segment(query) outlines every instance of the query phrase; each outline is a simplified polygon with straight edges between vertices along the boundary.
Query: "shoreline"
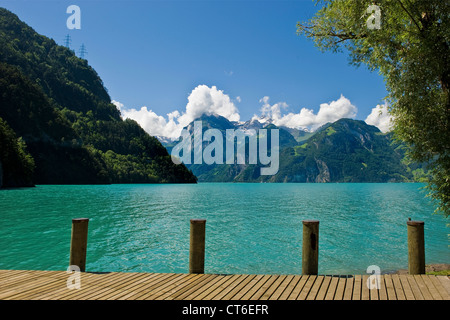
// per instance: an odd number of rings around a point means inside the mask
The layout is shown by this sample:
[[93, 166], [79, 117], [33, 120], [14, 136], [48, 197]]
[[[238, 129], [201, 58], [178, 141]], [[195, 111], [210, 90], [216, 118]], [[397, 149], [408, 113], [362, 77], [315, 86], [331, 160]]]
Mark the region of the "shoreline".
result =
[[[431, 274], [438, 273], [442, 275], [445, 275], [450, 276], [450, 264], [446, 263], [437, 263], [435, 264], [428, 264], [425, 266], [425, 270], [426, 274], [431, 273]], [[397, 274], [401, 275], [408, 274], [408, 269], [397, 269], [399, 270], [394, 270], [390, 272], [389, 271], [384, 273], [384, 272], [381, 274]]]

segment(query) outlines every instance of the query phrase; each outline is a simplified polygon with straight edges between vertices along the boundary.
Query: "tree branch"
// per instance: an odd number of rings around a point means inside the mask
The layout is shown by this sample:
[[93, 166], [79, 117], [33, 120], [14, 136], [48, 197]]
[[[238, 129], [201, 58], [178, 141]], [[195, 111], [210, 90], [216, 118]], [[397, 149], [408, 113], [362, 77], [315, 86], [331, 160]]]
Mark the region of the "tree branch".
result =
[[400, 5], [405, 12], [406, 12], [418, 29], [420, 33], [422, 30], [422, 29], [418, 24], [410, 12], [408, 11], [400, 0], [397, 0]]
[[[314, 29], [318, 25], [309, 26], [303, 25], [299, 23], [297, 25], [298, 29], [300, 29], [305, 32], [306, 36], [319, 37], [336, 37], [340, 39], [340, 41], [339, 42], [347, 40], [353, 40], [365, 38], [367, 37], [367, 34], [363, 33], [362, 34], [346, 33], [336, 33], [336, 32], [332, 30], [319, 33], [310, 30], [310, 29]], [[297, 33], [298, 33], [302, 32], [298, 30]]]

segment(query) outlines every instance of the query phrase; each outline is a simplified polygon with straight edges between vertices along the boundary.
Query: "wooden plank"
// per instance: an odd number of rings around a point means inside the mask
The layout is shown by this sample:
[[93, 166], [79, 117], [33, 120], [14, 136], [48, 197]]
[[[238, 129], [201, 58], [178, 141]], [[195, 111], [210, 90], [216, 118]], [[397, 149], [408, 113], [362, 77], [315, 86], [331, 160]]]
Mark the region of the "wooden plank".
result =
[[315, 300], [324, 300], [328, 290], [328, 287], [331, 281], [332, 277], [330, 276], [325, 276], [318, 292], [315, 298]]
[[324, 276], [320, 275], [315, 277], [317, 278], [316, 279], [313, 286], [308, 294], [308, 295], [306, 298], [306, 300], [315, 300], [316, 297], [322, 283], [324, 278]]
[[385, 280], [386, 289], [387, 295], [388, 300], [397, 300], [397, 296], [395, 290], [391, 275], [388, 274], [384, 276]]
[[275, 282], [278, 277], [278, 275], [270, 275], [270, 277], [265, 282], [259, 289], [259, 290], [254, 293], [249, 299], [250, 300], [260, 300], [260, 299], [265, 293], [271, 285]]
[[243, 275], [241, 275], [237, 278], [231, 283], [230, 283], [228, 287], [223, 290], [215, 295], [213, 299], [214, 300], [224, 300], [226, 295], [233, 291], [234, 292], [233, 294], [237, 293], [236, 292], [235, 288], [239, 286], [240, 284], [244, 282], [244, 286], [249, 281], [252, 279], [247, 279], [251, 276], [247, 274]]
[[217, 280], [206, 290], [204, 290], [197, 295], [197, 296], [192, 299], [194, 300], [201, 300], [203, 299], [214, 291], [226, 282], [231, 276], [232, 275], [218, 275]]
[[[241, 285], [242, 283], [244, 287], [253, 277], [249, 279], [250, 275], [241, 275], [241, 277], [237, 279], [221, 292], [220, 292], [212, 299], [217, 300], [225, 300], [226, 295], [228, 299], [229, 293], [233, 291], [233, 295], [237, 293], [242, 287]], [[237, 290], [235, 289], [238, 288]]]
[[260, 299], [261, 300], [269, 300], [270, 298], [279, 287], [283, 281], [284, 281], [287, 276], [285, 275], [279, 275], [277, 279], [268, 287], [266, 291]]
[[439, 279], [440, 278], [448, 283], [450, 283], [450, 280], [445, 276], [434, 276], [430, 275], [430, 280], [432, 281], [443, 300], [450, 300], [450, 286], [449, 284], [449, 289], [448, 292]]
[[[65, 280], [63, 285], [58, 284], [57, 286], [52, 286], [48, 287], [43, 290], [35, 292], [33, 295], [28, 298], [29, 299], [44, 300], [55, 299], [59, 296], [66, 293], [71, 290], [79, 290], [77, 289], [69, 289], [67, 286], [67, 281], [69, 278], [67, 277], [71, 276], [65, 272], [60, 274], [64, 276]], [[81, 273], [80, 276], [81, 281], [80, 284], [81, 284], [81, 288], [83, 288], [83, 286], [90, 277], [94, 277], [94, 275], [92, 274], [87, 274]]]
[[81, 288], [77, 290], [66, 290], [66, 292], [55, 297], [55, 299], [62, 300], [73, 300], [82, 299], [89, 295], [97, 294], [101, 294], [104, 290], [110, 286], [121, 282], [131, 277], [136, 276], [136, 273], [111, 273], [109, 274], [95, 274], [90, 277], [85, 279], [81, 281]]
[[202, 298], [202, 300], [211, 300], [213, 299], [219, 294], [227, 288], [228, 288], [233, 285], [236, 281], [241, 281], [242, 279], [242, 275], [237, 274], [233, 274], [235, 275], [228, 276], [225, 281], [218, 286], [213, 290]]
[[251, 280], [255, 278], [255, 275], [248, 275], [247, 278], [246, 278], [243, 280], [222, 298], [222, 300], [229, 300], [234, 299], [234, 296], [238, 294]]
[[396, 295], [397, 300], [406, 300], [406, 295], [398, 275], [396, 274], [392, 274], [391, 277], [393, 285]]
[[288, 276], [283, 276], [285, 277], [278, 287], [269, 298], [269, 300], [279, 300], [280, 298], [280, 297], [286, 289], [294, 277], [294, 275], [286, 275]]
[[39, 279], [43, 280], [33, 288], [28, 289], [23, 292], [13, 295], [6, 299], [22, 300], [26, 299], [27, 300], [35, 300], [39, 298], [43, 293], [47, 292], [51, 292], [61, 288], [67, 288], [67, 282], [66, 275], [62, 274], [57, 278], [50, 278], [42, 277]]
[[96, 296], [94, 300], [122, 300], [129, 299], [133, 296], [140, 294], [144, 294], [148, 292], [153, 286], [159, 286], [163, 283], [177, 277], [178, 275], [174, 273], [170, 273], [166, 274], [166, 277], [160, 277], [159, 274], [154, 273], [152, 274], [148, 274], [142, 273], [136, 278], [134, 278], [125, 282], [120, 286], [113, 286], [110, 291], [105, 291], [104, 294]]
[[408, 280], [406, 275], [398, 275], [398, 277], [402, 285], [403, 291], [405, 295], [406, 300], [415, 300], [415, 298]]
[[0, 282], [1, 280], [1, 279], [6, 278], [11, 275], [15, 273], [24, 272], [28, 270], [11, 270], [1, 269], [0, 272]]
[[436, 276], [436, 277], [439, 281], [443, 287], [444, 287], [448, 294], [450, 294], [450, 280], [449, 276]]
[[303, 289], [309, 277], [308, 275], [302, 275], [295, 286], [292, 291], [289, 295], [287, 299], [290, 300], [297, 300], [299, 295]]
[[229, 300], [234, 299], [233, 297], [241, 291], [251, 280], [255, 278], [255, 275], [249, 275], [244, 279], [236, 286], [231, 290], [224, 296], [223, 296], [222, 300]]
[[27, 287], [25, 283], [17, 283], [16, 289], [18, 289], [15, 294], [12, 294], [7, 297], [4, 297], [4, 299], [12, 300], [27, 299], [27, 300], [31, 299], [34, 294], [39, 293], [45, 290], [50, 290], [47, 288], [56, 287], [66, 286], [66, 281], [62, 274], [60, 276], [60, 280], [56, 278], [50, 278], [46, 276], [36, 277], [36, 275], [33, 279], [33, 284], [31, 287]]
[[81, 289], [69, 289], [67, 286], [67, 280], [70, 275], [66, 275], [66, 285], [56, 288], [52, 288], [41, 293], [34, 298], [41, 300], [46, 300], [63, 299], [65, 295], [73, 293], [73, 291], [84, 290], [86, 285], [98, 278], [97, 274], [87, 273], [80, 273], [80, 283]]
[[354, 284], [353, 289], [352, 300], [361, 300], [361, 283], [362, 279], [361, 275], [355, 275], [354, 278]]
[[264, 275], [257, 275], [248, 283], [234, 296], [233, 295], [233, 300], [239, 300], [243, 298], [246, 294], [248, 294], [251, 289], [259, 282], [263, 279]]
[[406, 277], [413, 293], [415, 300], [424, 300], [424, 298], [417, 283], [416, 282], [413, 275], [406, 275]]
[[147, 295], [139, 297], [139, 300], [163, 300], [170, 299], [171, 296], [182, 290], [198, 279], [201, 278], [201, 274], [186, 274], [185, 277], [171, 284], [165, 289], [160, 292], [151, 293], [150, 295]]
[[236, 299], [233, 297], [240, 292], [254, 277], [255, 276], [249, 276], [244, 280], [237, 286], [232, 290], [225, 296], [224, 296], [222, 300], [232, 300]]
[[176, 300], [180, 295], [184, 294], [189, 291], [194, 287], [208, 279], [208, 275], [202, 274], [196, 274], [196, 276], [191, 278], [187, 281], [186, 285], [178, 287], [173, 290], [172, 290], [171, 294], [166, 296], [163, 300]]
[[107, 300], [142, 299], [205, 299], [210, 300], [217, 299], [272, 300], [301, 299], [333, 300], [364, 299], [386, 299], [411, 300], [415, 299], [438, 300], [450, 300], [450, 279], [445, 276], [423, 275], [380, 275], [380, 286], [378, 290], [369, 290], [366, 285], [369, 275], [341, 276], [272, 275], [230, 275], [155, 273], [109, 273], [105, 274], [81, 273], [81, 289], [75, 289], [71, 290], [67, 288], [67, 280], [72, 275], [62, 271], [0, 270], [0, 299], [30, 300], [41, 299], [80, 299], [87, 300], [96, 299]]
[[379, 287], [378, 292], [378, 299], [381, 300], [386, 300], [388, 299], [387, 294], [386, 286], [385, 281], [385, 275], [380, 275]]
[[[381, 275], [375, 275], [372, 277], [376, 277], [376, 279], [370, 279], [371, 280], [375, 282], [375, 281], [378, 282], [373, 284], [376, 285], [371, 288], [368, 288], [368, 289], [370, 296], [370, 300], [379, 300], [379, 291], [381, 283]], [[366, 288], [368, 286], [367, 281], [365, 284]], [[370, 276], [368, 277], [370, 278]]]
[[77, 290], [68, 290], [67, 294], [63, 296], [58, 297], [57, 299], [80, 300], [86, 300], [91, 299], [93, 300], [102, 295], [108, 292], [114, 288], [120, 288], [120, 285], [134, 279], [140, 275], [137, 273], [115, 273], [106, 277], [106, 275], [97, 274], [95, 277], [88, 279], [90, 280], [87, 284], [86, 281], [82, 282], [81, 289]]
[[13, 287], [22, 282], [26, 282], [29, 281], [43, 277], [50, 278], [52, 278], [53, 272], [43, 271], [36, 271], [31, 270], [27, 271], [22, 271], [11, 273], [10, 272], [8, 277], [4, 278], [0, 282], [1, 288]]
[[[68, 288], [63, 289], [62, 288], [63, 292], [58, 292], [52, 297], [49, 299], [66, 300], [75, 300], [96, 292], [102, 288], [106, 286], [111, 282], [119, 281], [121, 279], [132, 276], [133, 274], [112, 273], [112, 274], [103, 275], [99, 274], [93, 274], [88, 277], [81, 277], [81, 288], [69, 290]], [[81, 276], [84, 276], [83, 272]]]
[[414, 278], [425, 300], [433, 300], [433, 297], [429, 291], [428, 288], [424, 282], [422, 277], [420, 276], [422, 275], [414, 275]]
[[350, 276], [346, 278], [346, 282], [345, 289], [344, 293], [343, 300], [352, 300], [353, 295], [354, 283], [354, 276]]
[[439, 293], [437, 289], [431, 279], [431, 278], [435, 276], [424, 275], [421, 275], [421, 277], [423, 281], [431, 295], [433, 300], [443, 300], [442, 296]]
[[27, 291], [40, 286], [46, 283], [51, 282], [58, 281], [55, 279], [48, 278], [44, 277], [40, 277], [36, 275], [38, 274], [32, 274], [30, 278], [28, 278], [28, 280], [21, 281], [12, 286], [9, 286], [5, 288], [2, 288], [2, 290], [0, 294], [0, 299], [5, 299], [8, 297], [16, 295], [22, 293], [27, 292]]
[[0, 284], [7, 283], [5, 282], [11, 279], [22, 274], [28, 274], [31, 272], [28, 270], [3, 270], [2, 274], [0, 276]]
[[258, 282], [254, 284], [252, 288], [245, 293], [241, 298], [241, 300], [248, 300], [258, 292], [264, 289], [260, 289], [266, 284], [266, 282], [274, 276], [270, 275], [263, 275], [259, 280]]
[[326, 293], [325, 300], [334, 300], [335, 295], [337, 290], [338, 283], [340, 279], [340, 277], [334, 276], [335, 277], [331, 277], [331, 282], [328, 289]]
[[214, 288], [216, 283], [223, 279], [223, 276], [219, 275], [215, 275], [216, 277], [212, 279], [206, 284], [201, 287], [201, 290], [197, 290], [193, 292], [187, 296], [182, 299], [185, 300], [192, 300], [199, 295], [205, 292], [206, 293], [210, 292], [213, 290], [210, 288]]
[[201, 288], [206, 285], [210, 281], [216, 277], [218, 276], [214, 274], [202, 274], [200, 278], [185, 290], [181, 291], [183, 292], [178, 292], [167, 299], [167, 300], [171, 299], [176, 300], [183, 300], [192, 293], [196, 290], [200, 289]]
[[344, 296], [345, 289], [347, 277], [343, 276], [339, 276], [336, 290], [334, 297], [334, 300], [343, 300]]
[[[140, 284], [142, 280], [152, 276], [144, 273], [137, 273], [133, 276], [125, 279], [121, 278], [117, 281], [107, 286], [99, 286], [99, 290], [95, 290], [94, 292], [87, 294], [80, 299], [93, 300], [105, 300], [111, 296], [117, 296], [121, 295], [126, 294], [128, 289]], [[98, 279], [101, 281], [103, 279]]]
[[13, 275], [7, 279], [3, 280], [0, 284], [1, 284], [1, 288], [4, 289], [19, 286], [21, 283], [25, 283], [36, 279], [39, 277], [35, 272], [29, 272], [31, 271], [23, 273]]
[[370, 294], [371, 294], [370, 290], [371, 291], [367, 285], [367, 280], [368, 282], [369, 275], [364, 275], [362, 276], [361, 289], [361, 300], [369, 300], [371, 299]]
[[302, 290], [299, 294], [297, 298], [299, 300], [306, 300], [307, 297], [317, 277], [318, 276], [313, 275], [309, 275], [308, 278], [308, 279], [304, 285]]
[[158, 290], [152, 289], [154, 283], [153, 281], [146, 283], [138, 289], [135, 293], [125, 297], [122, 299], [133, 300], [162, 300], [167, 297], [174, 293], [175, 291], [180, 289], [189, 282], [189, 279], [195, 278], [196, 274], [178, 274], [169, 280], [164, 281], [158, 288]]
[[297, 285], [300, 280], [302, 276], [298, 275], [294, 275], [292, 279], [289, 283], [289, 284], [283, 292], [278, 299], [281, 300], [287, 300]]
[[[101, 299], [104, 300], [128, 300], [135, 299], [142, 295], [146, 294], [149, 287], [160, 281], [165, 278], [161, 278], [160, 274], [156, 273], [150, 273], [134, 281], [133, 283], [119, 291], [113, 291], [105, 294]], [[182, 276], [179, 274], [172, 274], [171, 279], [178, 276]]]

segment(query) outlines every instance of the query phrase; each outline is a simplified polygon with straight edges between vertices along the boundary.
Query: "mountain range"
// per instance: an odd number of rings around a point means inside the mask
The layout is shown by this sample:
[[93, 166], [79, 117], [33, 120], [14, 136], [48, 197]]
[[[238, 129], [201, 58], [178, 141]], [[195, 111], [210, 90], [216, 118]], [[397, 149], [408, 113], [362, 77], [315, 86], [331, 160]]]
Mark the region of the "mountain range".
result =
[[[421, 181], [426, 178], [426, 170], [424, 166], [407, 160], [403, 146], [392, 139], [392, 133], [382, 133], [377, 127], [367, 124], [363, 121], [343, 118], [333, 123], [328, 123], [314, 132], [276, 126], [269, 122], [262, 123], [257, 120], [248, 121], [243, 123], [232, 122], [219, 115], [204, 115], [194, 121], [202, 121], [203, 132], [211, 128], [219, 129], [225, 137], [227, 129], [235, 130], [239, 129], [244, 130], [275, 129], [279, 129], [279, 171], [273, 175], [261, 175], [260, 169], [265, 166], [260, 163], [254, 164], [249, 164], [248, 155], [244, 164], [238, 164], [235, 158], [234, 164], [213, 164], [199, 163], [185, 165], [197, 176], [199, 181], [210, 182], [400, 182]], [[173, 147], [183, 139], [179, 139], [171, 143], [163, 143], [170, 153]], [[192, 123], [185, 128], [189, 133], [193, 142], [195, 137]], [[203, 141], [203, 149], [211, 142]]]

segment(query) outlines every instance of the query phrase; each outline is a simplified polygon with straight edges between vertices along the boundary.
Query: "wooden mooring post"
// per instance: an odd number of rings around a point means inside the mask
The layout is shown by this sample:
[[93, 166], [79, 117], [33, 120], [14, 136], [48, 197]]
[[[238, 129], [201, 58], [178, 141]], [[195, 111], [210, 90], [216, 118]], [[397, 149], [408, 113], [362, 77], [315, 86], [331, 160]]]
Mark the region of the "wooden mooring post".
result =
[[205, 242], [205, 234], [206, 220], [202, 219], [190, 219], [190, 241], [189, 264], [189, 273], [198, 273], [203, 274], [204, 272]]
[[78, 266], [81, 272], [85, 272], [86, 258], [87, 247], [88, 231], [88, 226], [89, 218], [78, 218], [76, 219], [72, 219], [71, 245], [70, 248], [70, 266]]
[[319, 221], [315, 220], [303, 220], [303, 229], [302, 264], [302, 275], [318, 275], [318, 253], [319, 231]]
[[413, 275], [420, 274], [425, 274], [425, 257], [424, 234], [424, 221], [413, 221], [409, 220], [407, 223], [408, 250], [408, 273]]
[[[410, 218], [407, 222], [408, 250], [408, 273], [412, 275], [421, 274], [425, 274], [425, 256], [424, 233], [424, 221], [411, 221]], [[319, 220], [303, 220], [303, 227], [302, 264], [302, 275], [318, 275], [319, 224]], [[190, 240], [189, 263], [189, 273], [193, 273], [204, 274], [205, 249], [205, 243], [206, 219], [190, 219]], [[70, 266], [78, 266], [81, 272], [85, 272], [89, 218], [72, 219], [72, 226], [70, 252]]]

